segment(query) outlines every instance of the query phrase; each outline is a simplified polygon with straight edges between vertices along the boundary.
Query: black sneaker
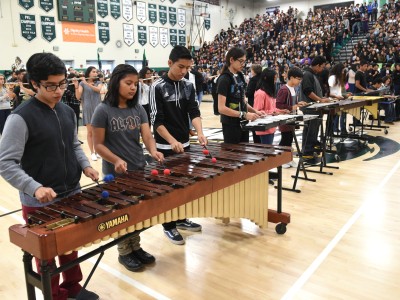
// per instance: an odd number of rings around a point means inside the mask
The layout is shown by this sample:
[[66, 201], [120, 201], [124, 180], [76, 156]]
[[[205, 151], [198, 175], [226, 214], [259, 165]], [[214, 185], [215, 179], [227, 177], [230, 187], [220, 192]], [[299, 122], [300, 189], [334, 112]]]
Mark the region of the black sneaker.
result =
[[78, 294], [79, 295], [75, 295], [77, 296], [67, 298], [67, 300], [97, 300], [101, 298], [95, 293], [87, 290], [83, 288], [82, 288]]
[[131, 255], [135, 256], [142, 264], [151, 264], [155, 262], [155, 257], [142, 249], [141, 247], [140, 249], [136, 250], [131, 253]]
[[195, 232], [200, 231], [201, 231], [202, 227], [201, 225], [193, 222], [187, 219], [186, 219], [182, 222], [176, 222], [176, 228], [186, 230]]
[[122, 256], [123, 255], [119, 255], [118, 260], [127, 270], [134, 272], [141, 270], [143, 268], [143, 264], [131, 253], [130, 254]]
[[164, 228], [164, 232], [167, 237], [168, 237], [171, 242], [177, 245], [183, 245], [185, 242], [183, 238], [176, 228], [172, 228], [174, 229], [166, 230]]

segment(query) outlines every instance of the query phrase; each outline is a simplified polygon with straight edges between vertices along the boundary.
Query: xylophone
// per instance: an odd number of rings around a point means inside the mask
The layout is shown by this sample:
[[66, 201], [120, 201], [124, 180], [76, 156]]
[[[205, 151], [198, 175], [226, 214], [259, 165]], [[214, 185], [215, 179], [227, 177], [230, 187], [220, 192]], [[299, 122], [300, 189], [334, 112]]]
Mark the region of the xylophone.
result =
[[[268, 217], [275, 222], [290, 222], [290, 214], [268, 210], [268, 171], [290, 161], [292, 157], [290, 148], [248, 144], [214, 144], [208, 146], [209, 154], [205, 156], [200, 145], [191, 145], [190, 151], [166, 158], [163, 166], [153, 162], [141, 170], [130, 171], [108, 183], [104, 183], [85, 189], [80, 193], [62, 199], [57, 203], [40, 209], [29, 215], [29, 223], [25, 225], [14, 225], [9, 228], [10, 241], [25, 251], [42, 260], [47, 260], [111, 238], [117, 238], [131, 232], [169, 221], [189, 217], [248, 218], [263, 228], [268, 223]], [[163, 175], [163, 167], [168, 167], [172, 171], [170, 175]], [[158, 176], [150, 175], [153, 169], [159, 169]], [[102, 190], [108, 191], [109, 197], [102, 198]], [[215, 158], [212, 162], [210, 153]]]

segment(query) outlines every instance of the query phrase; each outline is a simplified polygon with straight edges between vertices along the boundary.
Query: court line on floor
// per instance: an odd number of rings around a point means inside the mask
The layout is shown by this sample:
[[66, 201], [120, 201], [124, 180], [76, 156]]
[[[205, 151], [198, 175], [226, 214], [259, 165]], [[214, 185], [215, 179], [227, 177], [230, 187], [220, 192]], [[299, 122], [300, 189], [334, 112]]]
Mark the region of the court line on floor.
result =
[[400, 160], [382, 180], [374, 191], [364, 202], [361, 206], [351, 217], [332, 240], [329, 243], [325, 248], [312, 263], [307, 269], [298, 279], [280, 300], [288, 300], [292, 299], [294, 295], [298, 292], [309, 279], [340, 241], [348, 231], [360, 217], [364, 211], [371, 203], [375, 201], [379, 201], [379, 197], [376, 197], [397, 170], [399, 169], [400, 165]]

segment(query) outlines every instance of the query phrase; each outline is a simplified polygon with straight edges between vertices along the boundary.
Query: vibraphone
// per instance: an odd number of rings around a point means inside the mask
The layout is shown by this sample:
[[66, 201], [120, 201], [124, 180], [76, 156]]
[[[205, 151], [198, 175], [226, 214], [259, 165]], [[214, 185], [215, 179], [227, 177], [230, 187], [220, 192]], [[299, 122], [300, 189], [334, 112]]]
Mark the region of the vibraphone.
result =
[[[116, 178], [111, 182], [85, 189], [80, 193], [65, 198], [54, 204], [38, 210], [29, 215], [29, 225], [14, 225], [9, 228], [10, 241], [24, 250], [25, 255], [31, 255], [44, 261], [80, 248], [113, 238], [122, 239], [127, 234], [150, 226], [183, 218], [194, 217], [248, 218], [264, 229], [268, 221], [290, 223], [290, 214], [268, 209], [268, 171], [292, 160], [290, 148], [275, 147], [267, 145], [239, 144], [216, 144], [208, 146], [209, 154], [205, 156], [200, 145], [191, 145], [190, 151], [167, 158], [162, 167], [156, 163], [149, 164], [144, 170], [130, 171], [125, 175]], [[34, 299], [33, 285], [42, 289], [46, 300], [51, 298], [49, 291], [49, 274], [42, 274], [48, 282], [42, 285], [38, 282], [38, 275], [33, 273], [31, 262], [25, 266], [29, 299]], [[164, 175], [162, 170], [166, 167], [171, 171], [171, 175]], [[109, 197], [103, 199], [101, 195], [103, 190], [108, 191]], [[153, 169], [159, 169], [159, 175], [150, 175]], [[216, 158], [216, 162], [211, 161], [211, 156]]]

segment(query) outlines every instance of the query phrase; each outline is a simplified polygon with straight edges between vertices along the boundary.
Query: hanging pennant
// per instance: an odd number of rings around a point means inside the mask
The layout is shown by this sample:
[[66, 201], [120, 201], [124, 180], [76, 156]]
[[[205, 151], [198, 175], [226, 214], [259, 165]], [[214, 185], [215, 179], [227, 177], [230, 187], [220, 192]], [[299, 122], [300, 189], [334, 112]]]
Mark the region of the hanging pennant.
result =
[[134, 26], [133, 24], [123, 23], [123, 34], [124, 42], [129, 46], [131, 46], [134, 42]]
[[146, 3], [144, 2], [136, 1], [136, 14], [137, 20], [138, 20], [142, 23], [147, 20], [147, 15], [146, 10], [147, 12]]
[[54, 8], [53, 0], [39, 0], [39, 4], [40, 8], [41, 8], [45, 11], [48, 12]]
[[121, 16], [121, 12], [120, 11], [121, 9], [120, 0], [110, 0], [110, 13], [112, 17], [116, 20], [117, 19]]
[[186, 26], [186, 10], [184, 9], [178, 8], [178, 22], [179, 26], [183, 28], [184, 27]]
[[210, 28], [210, 18], [206, 18], [205, 20], [204, 18], [204, 26], [206, 29], [207, 30], [211, 29]]
[[159, 29], [160, 43], [164, 48], [169, 44], [168, 35], [168, 29], [163, 27], [160, 27]]
[[138, 25], [138, 41], [141, 46], [144, 46], [147, 42], [147, 31], [146, 26], [140, 25]]
[[167, 23], [167, 6], [159, 5], [159, 19], [161, 24], [164, 25]]
[[169, 7], [169, 23], [173, 26], [175, 26], [177, 22], [176, 9], [175, 7]]
[[132, 2], [131, 0], [122, 0], [122, 13], [123, 17], [126, 21], [130, 21], [133, 17], [133, 13]]
[[110, 35], [109, 22], [98, 22], [98, 29], [99, 39], [103, 44], [107, 44], [110, 40]]
[[50, 42], [54, 40], [56, 38], [55, 21], [54, 17], [45, 16], [41, 16], [41, 24], [42, 36], [46, 41]]
[[186, 46], [186, 31], [184, 30], [178, 30], [178, 44], [181, 46]]
[[19, 0], [19, 5], [23, 7], [24, 9], [28, 10], [34, 6], [34, 0]]
[[170, 0], [170, 1], [172, 4], [176, 2], [176, 0]]
[[177, 44], [177, 30], [175, 29], [169, 29], [169, 38], [171, 46], [175, 47]]
[[156, 47], [157, 46], [159, 42], [158, 31], [158, 27], [153, 26], [149, 26], [149, 32], [150, 44], [154, 47]]
[[148, 3], [150, 4], [148, 4], [149, 17], [149, 21], [154, 24], [157, 20], [157, 5], [153, 4]]
[[31, 41], [36, 38], [36, 26], [35, 15], [21, 14], [20, 15], [21, 33], [22, 37], [29, 41]]
[[106, 18], [104, 17], [108, 16], [108, 1], [106, 0], [97, 0], [97, 12], [102, 18]]

